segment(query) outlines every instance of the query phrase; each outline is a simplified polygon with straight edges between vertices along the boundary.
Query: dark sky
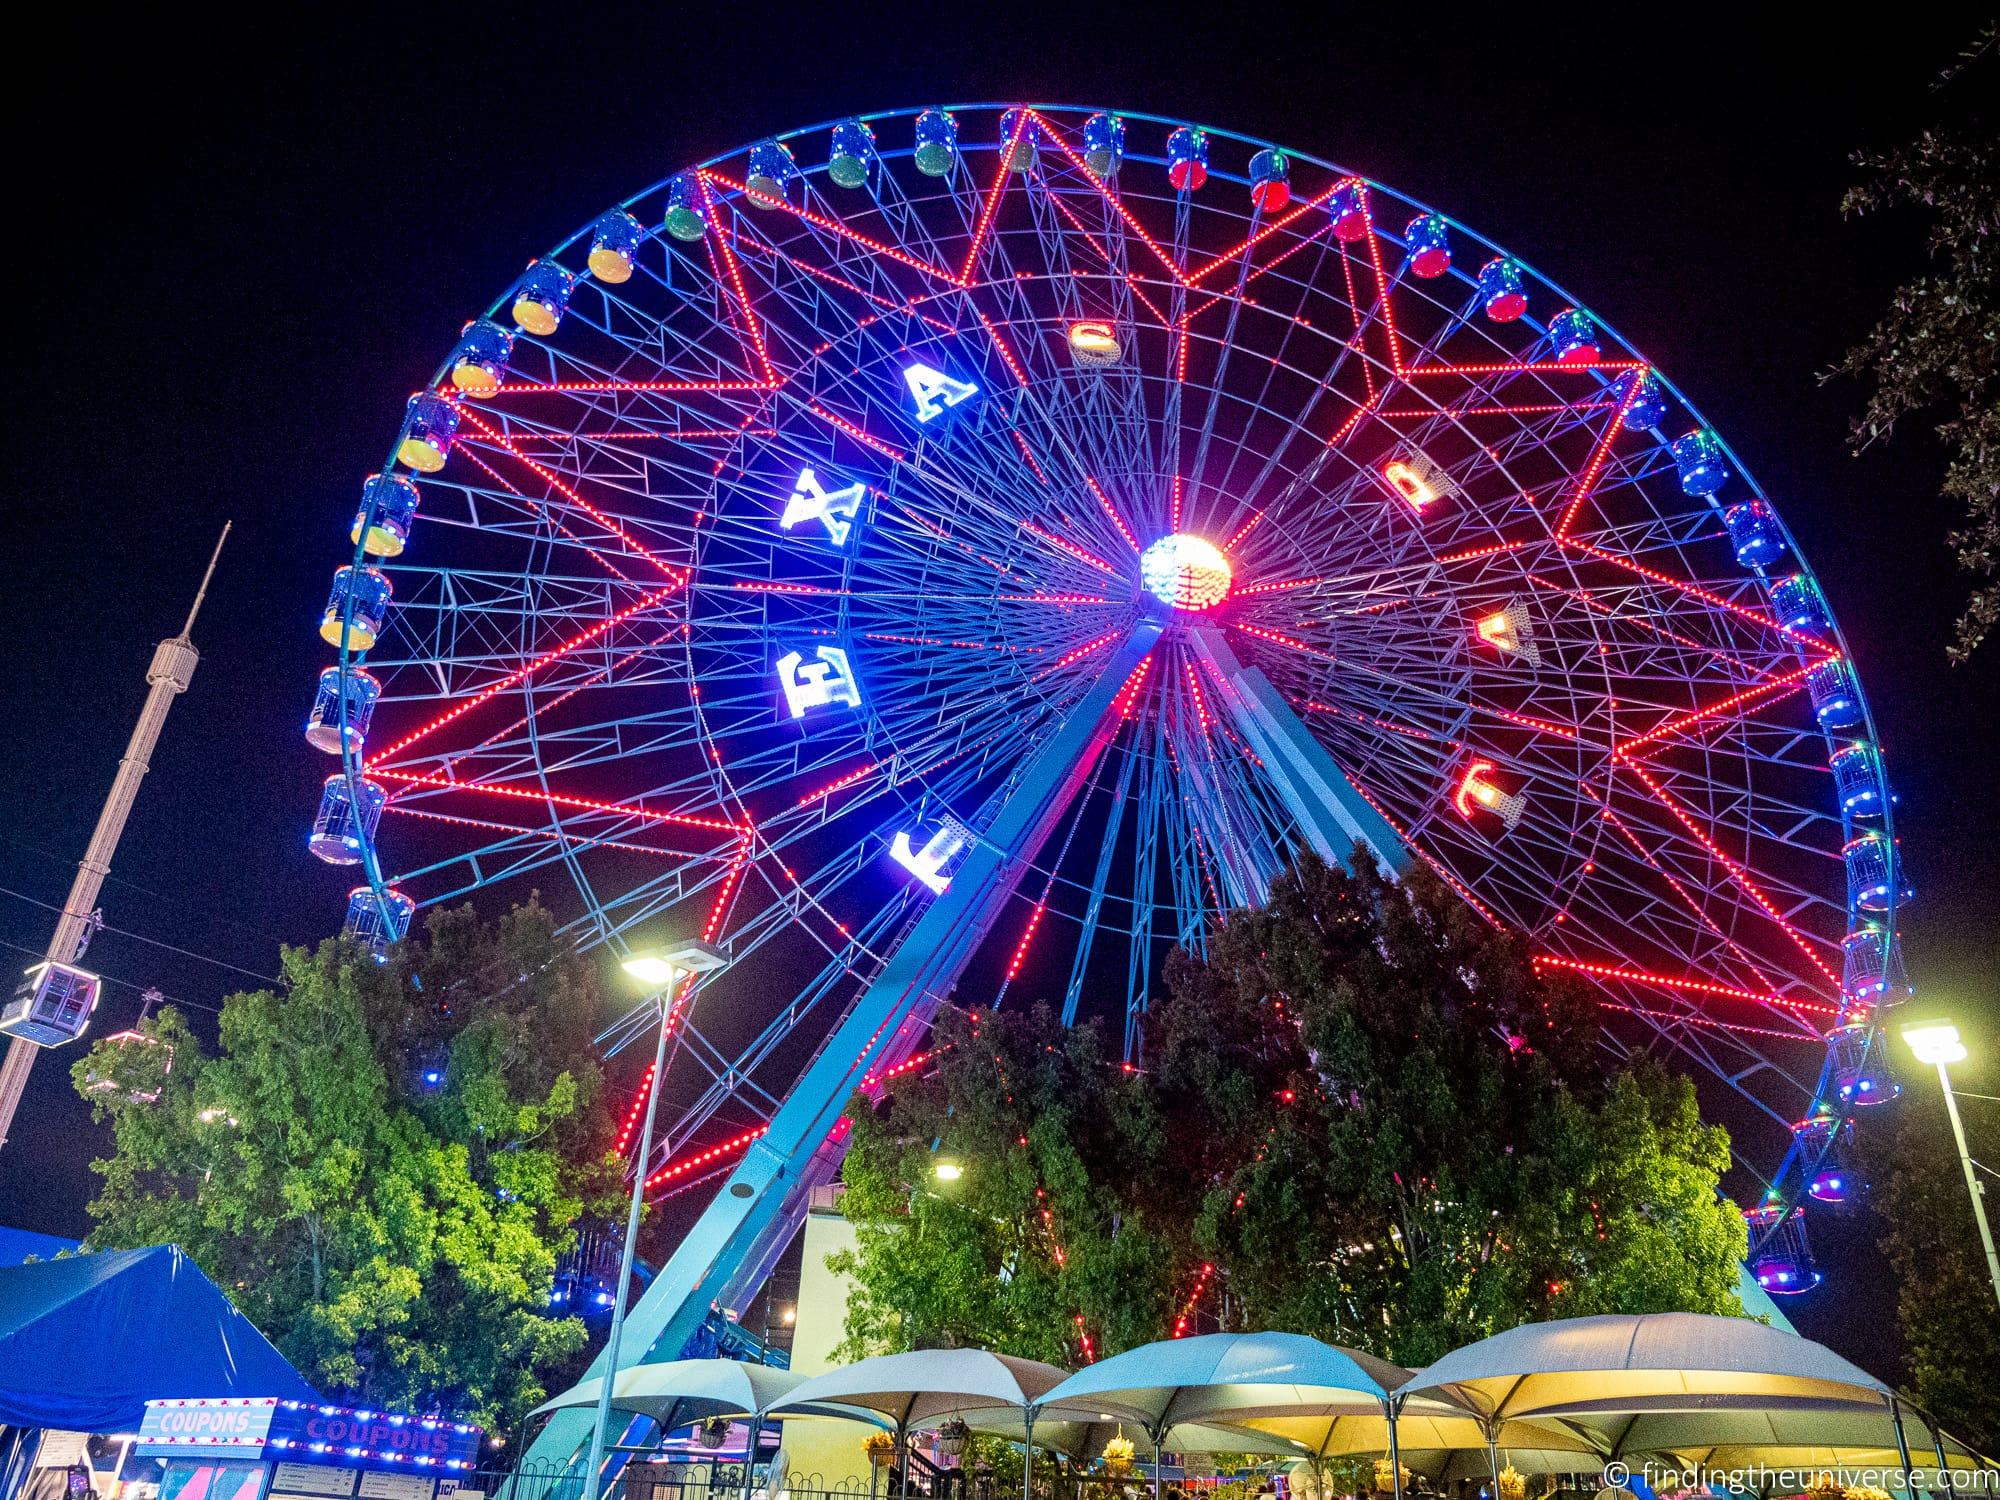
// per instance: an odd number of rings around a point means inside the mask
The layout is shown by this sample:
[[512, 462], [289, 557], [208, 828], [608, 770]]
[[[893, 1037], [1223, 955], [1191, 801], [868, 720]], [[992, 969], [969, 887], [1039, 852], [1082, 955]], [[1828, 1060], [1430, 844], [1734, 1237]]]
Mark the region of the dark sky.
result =
[[[102, 901], [111, 925], [267, 975], [279, 940], [311, 940], [337, 924], [344, 885], [304, 854], [301, 835], [324, 769], [297, 736], [324, 651], [313, 628], [358, 483], [453, 336], [535, 254], [640, 185], [744, 140], [846, 113], [967, 98], [1087, 102], [1187, 117], [1294, 144], [1438, 205], [1567, 286], [1669, 374], [1748, 460], [1812, 558], [1857, 657], [1902, 799], [1897, 819], [1919, 895], [1905, 927], [1922, 999], [1992, 1021], [2000, 881], [1994, 834], [2000, 641], [1974, 667], [1949, 669], [1942, 654], [1963, 588], [1940, 539], [1952, 519], [1934, 495], [1944, 459], [1919, 429], [1858, 462], [1843, 447], [1860, 389], [1814, 380], [1868, 325], [1923, 252], [1917, 219], [1844, 224], [1836, 211], [1851, 147], [1895, 144], [1922, 120], [1928, 80], [1976, 28], [1978, 8], [1869, 7], [1844, 24], [1828, 8], [1603, 6], [1323, 7], [1309, 26], [1268, 7], [1222, 6], [1176, 21], [1167, 6], [900, 5], [879, 25], [851, 3], [793, 10], [737, 3], [704, 7], [324, 7], [283, 12], [283, 35], [177, 8], [129, 21], [73, 6], [44, 19], [80, 27], [15, 68], [10, 393], [12, 447], [0, 516], [13, 581], [1, 591], [0, 941], [40, 949], [63, 893], [139, 703], [151, 645], [176, 628], [220, 522], [237, 526], [197, 637], [203, 665], [169, 726]], [[99, 1137], [67, 1083], [73, 1052], [43, 1058], [0, 1166], [0, 1223], [80, 1235]], [[1803, 1328], [1863, 1357], [1883, 1357], [1887, 1302], [1855, 1227], [1822, 1233], [1840, 1288], [1792, 1305]], [[244, 975], [109, 932], [90, 955], [112, 980], [100, 1030], [130, 1020], [141, 983], [211, 1006]], [[1965, 1085], [2000, 1094], [2000, 1067], [1974, 1059]], [[2000, 1155], [2000, 1117], [1971, 1122]]]

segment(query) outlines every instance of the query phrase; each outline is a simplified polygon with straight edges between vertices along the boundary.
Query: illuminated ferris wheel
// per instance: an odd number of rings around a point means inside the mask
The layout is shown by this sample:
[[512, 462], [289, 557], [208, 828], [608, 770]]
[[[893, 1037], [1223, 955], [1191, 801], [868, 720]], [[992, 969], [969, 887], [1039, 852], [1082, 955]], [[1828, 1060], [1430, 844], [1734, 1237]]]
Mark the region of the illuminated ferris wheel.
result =
[[663, 1343], [727, 1288], [755, 1284], [838, 1159], [844, 1100], [915, 1057], [934, 1006], [1048, 995], [1066, 1019], [1108, 1017], [1133, 1047], [1165, 953], [1261, 892], [1298, 849], [1430, 865], [1476, 910], [1595, 985], [1610, 1046], [1677, 1056], [1750, 1101], [1738, 1153], [1757, 1178], [1751, 1269], [1775, 1293], [1815, 1284], [1801, 1205], [1846, 1197], [1853, 1112], [1891, 1096], [1878, 1009], [1903, 994], [1894, 933], [1902, 886], [1881, 759], [1857, 679], [1826, 602], [1764, 493], [1681, 395], [1593, 314], [1463, 226], [1332, 164], [1216, 130], [1062, 106], [980, 106], [895, 113], [811, 127], [673, 174], [556, 247], [463, 334], [364, 493], [322, 627], [334, 648], [306, 737], [337, 756], [310, 842], [318, 855], [362, 868], [349, 926], [385, 946], [424, 904], [535, 886], [591, 939], [620, 946], [697, 933], [732, 959], [685, 1020], [663, 1097], [661, 1193], [731, 1177], [648, 1298]]

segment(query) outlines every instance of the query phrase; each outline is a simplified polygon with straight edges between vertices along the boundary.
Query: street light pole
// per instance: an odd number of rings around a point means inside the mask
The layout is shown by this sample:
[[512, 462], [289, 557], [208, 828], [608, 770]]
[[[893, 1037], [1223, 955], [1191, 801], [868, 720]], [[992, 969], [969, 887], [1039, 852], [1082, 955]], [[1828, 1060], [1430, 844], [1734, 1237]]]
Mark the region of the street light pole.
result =
[[620, 1266], [603, 1362], [600, 1394], [593, 1424], [584, 1479], [583, 1500], [595, 1500], [599, 1493], [599, 1473], [603, 1464], [613, 1389], [619, 1369], [622, 1336], [643, 1202], [658, 1098], [664, 1083], [666, 1049], [674, 992], [679, 983], [722, 966], [725, 956], [708, 944], [688, 943], [662, 954], [636, 954], [625, 961], [626, 971], [656, 987], [649, 1003], [658, 1008], [656, 1046], [643, 1123], [635, 1158], [635, 1168]]
[[2000, 1303], [2000, 1257], [1984, 1207], [1984, 1186], [1977, 1178], [1974, 1163], [1969, 1151], [1946, 1062], [1939, 1061], [1936, 1066], [1961, 1166], [1965, 1179], [1996, 1299]]
[[1969, 1150], [1948, 1072], [1948, 1063], [1964, 1060], [1968, 1053], [1954, 1024], [1943, 1022], [1906, 1027], [1903, 1034], [1920, 1061], [1936, 1067], [1953, 1136], [1997, 1303], [2000, 1303], [2000, 1257], [1984, 1207], [1984, 1190]]

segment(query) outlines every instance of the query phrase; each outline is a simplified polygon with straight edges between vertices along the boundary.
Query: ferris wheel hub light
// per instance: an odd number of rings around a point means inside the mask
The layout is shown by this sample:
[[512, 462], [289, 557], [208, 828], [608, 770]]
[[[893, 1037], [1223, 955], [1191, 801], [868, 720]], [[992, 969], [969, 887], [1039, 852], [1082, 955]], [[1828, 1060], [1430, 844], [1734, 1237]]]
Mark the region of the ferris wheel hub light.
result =
[[1232, 578], [1231, 567], [1221, 551], [1204, 539], [1187, 533], [1175, 533], [1153, 543], [1140, 555], [1141, 579], [1146, 590], [1174, 609], [1195, 612], [1206, 610], [1221, 602], [1229, 594]]

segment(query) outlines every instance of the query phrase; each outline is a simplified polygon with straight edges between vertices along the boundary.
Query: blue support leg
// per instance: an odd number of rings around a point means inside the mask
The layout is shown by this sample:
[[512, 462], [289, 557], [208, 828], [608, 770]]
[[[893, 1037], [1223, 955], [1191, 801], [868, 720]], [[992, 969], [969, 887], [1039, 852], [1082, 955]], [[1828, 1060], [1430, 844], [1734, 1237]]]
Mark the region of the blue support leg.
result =
[[[671, 1360], [746, 1269], [767, 1264], [802, 1222], [811, 1190], [831, 1177], [840, 1160], [841, 1144], [829, 1139], [849, 1098], [895, 1044], [913, 1045], [911, 1017], [943, 997], [992, 925], [1032, 857], [1084, 783], [1117, 729], [1115, 699], [1160, 635], [1159, 622], [1141, 619], [1113, 652], [1096, 681], [1033, 757], [942, 893], [918, 919], [872, 983], [867, 986], [735, 1170], [628, 1315], [621, 1368], [644, 1362], [654, 1351]], [[588, 1436], [588, 1415], [559, 1411], [523, 1457], [523, 1468], [570, 1470]], [[603, 1375], [601, 1353], [588, 1374]]]
[[1409, 869], [1413, 855], [1383, 817], [1364, 799], [1322, 744], [1313, 736], [1261, 669], [1240, 662], [1219, 626], [1204, 625], [1190, 632], [1191, 645], [1222, 681], [1224, 704], [1241, 735], [1254, 747], [1280, 798], [1309, 844], [1328, 863], [1345, 864], [1356, 843], [1366, 847], [1385, 870], [1400, 876]]

